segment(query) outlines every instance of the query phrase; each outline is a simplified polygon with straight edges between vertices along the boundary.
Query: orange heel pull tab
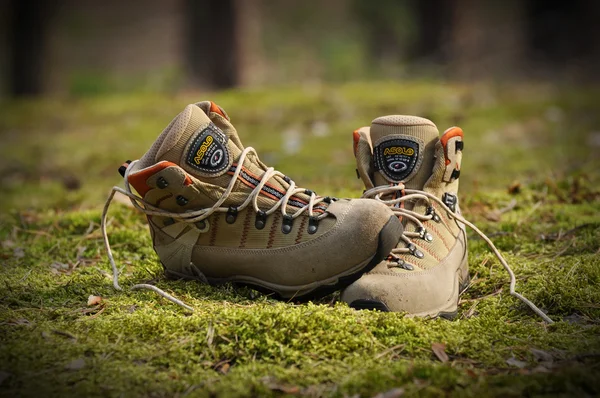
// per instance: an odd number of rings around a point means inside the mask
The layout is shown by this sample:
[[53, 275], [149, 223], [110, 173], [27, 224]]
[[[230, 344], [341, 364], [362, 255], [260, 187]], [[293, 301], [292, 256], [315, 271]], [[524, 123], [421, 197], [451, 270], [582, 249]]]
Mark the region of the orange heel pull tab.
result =
[[446, 169], [444, 173], [443, 180], [445, 182], [451, 182], [458, 178], [460, 174], [460, 169], [462, 157], [462, 151], [464, 147], [463, 141], [464, 135], [463, 130], [458, 127], [451, 127], [444, 132], [440, 140], [444, 150]]
[[210, 112], [212, 112], [216, 113], [220, 115], [229, 121], [230, 120], [228, 116], [224, 110], [215, 103], [211, 101], [210, 102], [211, 106], [210, 107]]
[[[152, 176], [158, 172], [169, 167], [179, 167], [174, 163], [166, 161], [162, 161], [152, 166], [142, 170], [140, 172], [128, 175], [128, 182], [133, 186], [140, 196], [144, 197], [149, 190], [152, 189], [147, 183], [147, 180]], [[189, 175], [186, 173], [184, 185], [191, 185], [193, 182]]]
[[359, 131], [357, 128], [353, 133], [353, 149], [354, 155], [356, 158], [357, 154], [358, 146], [360, 138]]

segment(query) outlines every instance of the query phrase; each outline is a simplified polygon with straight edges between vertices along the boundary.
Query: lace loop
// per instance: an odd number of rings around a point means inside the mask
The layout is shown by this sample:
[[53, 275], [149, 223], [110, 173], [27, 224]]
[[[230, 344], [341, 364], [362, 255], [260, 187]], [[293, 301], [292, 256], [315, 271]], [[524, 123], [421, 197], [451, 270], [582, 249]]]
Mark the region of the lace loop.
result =
[[[268, 215], [273, 213], [280, 207], [283, 216], [292, 220], [298, 217], [306, 211], [311, 219], [317, 221], [327, 217], [327, 212], [315, 216], [314, 207], [322, 202], [326, 202], [326, 198], [318, 198], [314, 192], [296, 187], [295, 182], [280, 172], [271, 167], [267, 168], [256, 187], [250, 192], [244, 202], [238, 206], [222, 206], [232, 192], [240, 174], [245, 160], [249, 153], [257, 154], [253, 147], [246, 147], [241, 154], [230, 182], [224, 192], [212, 207], [180, 213], [166, 211], [148, 203], [142, 198], [132, 192], [128, 178], [138, 160], [131, 162], [123, 174], [125, 188], [114, 186], [111, 191], [104, 206], [101, 219], [101, 230], [106, 251], [112, 269], [113, 287], [119, 291], [123, 290], [118, 281], [119, 272], [110, 245], [107, 232], [107, 221], [108, 211], [116, 193], [120, 193], [129, 198], [134, 208], [148, 215], [161, 216], [188, 223], [196, 223], [204, 220], [214, 213], [219, 212], [227, 213], [232, 217], [247, 207], [251, 204], [256, 213]], [[262, 210], [258, 205], [258, 198], [263, 188], [271, 178], [277, 176], [283, 178], [289, 185], [284, 196], [280, 199], [268, 210]], [[194, 311], [192, 307], [155, 286], [148, 284], [137, 284], [131, 287], [132, 290], [145, 289], [153, 291], [170, 301], [190, 311]], [[291, 214], [287, 214], [287, 206], [289, 201], [296, 193], [309, 193], [309, 200], [307, 204]]]
[[[480, 230], [473, 224], [465, 219], [459, 214], [451, 210], [442, 200], [427, 192], [413, 189], [406, 189], [404, 183], [400, 183], [394, 186], [381, 186], [372, 188], [364, 192], [363, 198], [373, 198], [391, 206], [391, 209], [396, 215], [404, 217], [416, 223], [418, 227], [424, 227], [421, 221], [436, 220], [436, 215], [434, 211], [427, 215], [422, 215], [402, 207], [394, 207], [403, 202], [411, 200], [424, 200], [428, 203], [435, 202], [455, 220], [469, 227], [479, 235], [484, 240], [500, 262], [509, 275], [510, 279], [510, 294], [524, 303], [545, 321], [549, 324], [555, 323], [549, 317], [533, 303], [522, 295], [516, 292], [516, 278], [514, 272], [490, 239]], [[402, 240], [406, 243], [406, 247], [396, 248], [392, 250], [392, 254], [399, 254], [412, 253], [411, 245], [415, 246], [409, 238], [420, 237], [420, 233], [408, 231], [403, 233]], [[405, 195], [398, 198], [388, 200], [380, 199], [384, 196], [398, 192], [399, 191], [404, 191]]]

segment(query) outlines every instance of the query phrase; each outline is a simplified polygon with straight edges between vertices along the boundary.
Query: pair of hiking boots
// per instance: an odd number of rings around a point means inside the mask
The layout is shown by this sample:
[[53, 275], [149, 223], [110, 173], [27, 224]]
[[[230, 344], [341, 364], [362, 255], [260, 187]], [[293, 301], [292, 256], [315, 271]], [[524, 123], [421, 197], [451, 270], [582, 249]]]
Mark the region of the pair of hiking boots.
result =
[[[451, 316], [456, 313], [459, 294], [468, 281], [467, 242], [464, 224], [471, 225], [460, 216], [457, 192], [463, 146], [463, 131], [456, 127], [446, 130], [440, 137], [436, 126], [427, 119], [411, 116], [386, 116], [375, 119], [371, 126], [358, 129], [353, 134], [357, 171], [366, 188], [362, 199], [341, 199], [319, 196], [313, 191], [299, 187], [288, 177], [261, 162], [253, 148], [244, 147], [226, 112], [213, 102], [206, 101], [189, 105], [171, 122], [144, 156], [137, 161], [125, 163], [120, 169], [126, 189], [114, 187], [111, 198], [117, 191], [129, 196], [134, 206], [146, 214], [155, 249], [169, 278], [191, 279], [213, 284], [231, 282], [252, 287], [286, 300], [307, 301], [343, 289], [341, 298], [354, 308], [402, 312], [418, 316]], [[113, 271], [115, 287], [119, 288], [116, 267], [106, 235], [106, 216], [110, 197], [103, 215], [102, 227]], [[137, 285], [133, 288], [149, 288], [188, 308], [185, 304], [152, 285]]]

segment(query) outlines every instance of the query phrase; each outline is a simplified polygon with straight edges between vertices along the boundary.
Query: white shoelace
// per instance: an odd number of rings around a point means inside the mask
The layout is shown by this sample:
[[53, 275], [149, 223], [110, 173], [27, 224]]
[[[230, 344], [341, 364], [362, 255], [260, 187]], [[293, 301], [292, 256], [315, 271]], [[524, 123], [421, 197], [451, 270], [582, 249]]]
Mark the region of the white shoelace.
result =
[[[236, 168], [229, 184], [222, 196], [212, 207], [181, 213], [165, 211], [148, 203], [132, 192], [128, 179], [130, 173], [137, 160], [132, 162], [125, 171], [124, 176], [125, 189], [114, 185], [104, 207], [101, 220], [101, 229], [106, 250], [112, 268], [113, 280], [113, 285], [116, 290], [122, 290], [118, 281], [119, 271], [116, 265], [109, 242], [106, 228], [108, 211], [115, 194], [118, 192], [128, 197], [135, 208], [148, 215], [162, 216], [189, 223], [195, 223], [205, 219], [215, 212], [227, 212], [230, 207], [221, 207], [231, 193], [242, 169], [244, 161], [250, 152], [257, 154], [253, 147], [247, 147], [242, 151]], [[328, 216], [325, 211], [315, 217], [313, 209], [316, 204], [326, 201], [326, 198], [318, 198], [314, 192], [310, 192], [310, 198], [307, 204], [292, 214], [287, 214], [287, 204], [291, 197], [298, 193], [306, 193], [305, 188], [297, 188], [294, 181], [287, 179], [289, 186], [284, 196], [269, 209], [263, 212], [267, 215], [274, 213], [279, 207], [283, 216], [287, 216], [294, 219], [300, 216], [303, 212], [308, 211], [308, 216], [320, 220]], [[284, 174], [269, 166], [264, 173], [259, 183], [249, 194], [245, 201], [237, 207], [238, 211], [245, 209], [251, 203], [255, 212], [262, 211], [258, 205], [258, 197], [262, 189], [271, 178], [277, 176], [285, 178]], [[137, 284], [131, 287], [132, 290], [143, 289], [151, 290], [170, 301], [190, 311], [195, 311], [192, 307], [155, 286], [148, 284]]]
[[[429, 204], [432, 200], [439, 205], [453, 218], [457, 221], [469, 227], [477, 233], [488, 245], [510, 276], [510, 294], [520, 300], [527, 305], [546, 322], [550, 324], [554, 323], [548, 316], [529, 300], [515, 291], [516, 285], [516, 278], [514, 272], [490, 239], [473, 224], [465, 219], [460, 215], [449, 209], [443, 201], [430, 193], [418, 190], [406, 189], [402, 183], [395, 186], [382, 186], [372, 188], [364, 192], [363, 197], [376, 199], [388, 205], [396, 215], [404, 217], [416, 224], [421, 231], [426, 230], [422, 222], [430, 220], [435, 216], [432, 214], [424, 215], [404, 208], [395, 206], [403, 202], [411, 200], [424, 200]], [[407, 245], [406, 247], [398, 248], [392, 250], [392, 254], [410, 253], [409, 245], [412, 244], [411, 238], [421, 237], [421, 233], [408, 231], [403, 234], [402, 239]], [[387, 200], [381, 199], [382, 196], [397, 192], [402, 190], [405, 194], [399, 198]]]

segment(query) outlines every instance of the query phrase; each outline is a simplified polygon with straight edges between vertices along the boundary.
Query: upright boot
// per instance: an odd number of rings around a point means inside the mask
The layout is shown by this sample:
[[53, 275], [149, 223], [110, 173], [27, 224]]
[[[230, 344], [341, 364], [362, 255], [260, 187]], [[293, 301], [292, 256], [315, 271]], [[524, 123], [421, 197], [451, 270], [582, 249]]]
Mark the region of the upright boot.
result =
[[364, 127], [354, 132], [354, 149], [357, 162], [357, 170], [367, 189], [364, 196], [379, 199], [391, 207], [404, 225], [404, 236], [387, 258], [349, 287], [343, 293], [341, 298], [354, 308], [404, 312], [417, 316], [452, 316], [456, 313], [459, 293], [468, 283], [467, 240], [464, 227], [431, 197], [437, 198], [452, 211], [460, 215], [458, 188], [463, 145], [463, 131], [456, 127], [446, 130], [440, 138], [436, 125], [429, 120], [413, 116], [394, 115], [376, 118], [370, 127]]

